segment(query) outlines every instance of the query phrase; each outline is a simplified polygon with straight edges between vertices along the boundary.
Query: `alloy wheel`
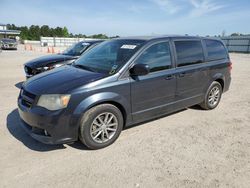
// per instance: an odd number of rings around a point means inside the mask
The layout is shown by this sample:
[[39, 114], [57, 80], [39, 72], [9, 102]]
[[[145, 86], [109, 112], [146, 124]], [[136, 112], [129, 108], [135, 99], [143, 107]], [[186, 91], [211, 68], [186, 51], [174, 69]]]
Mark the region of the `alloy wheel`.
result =
[[220, 90], [218, 86], [216, 86], [212, 88], [209, 93], [208, 98], [208, 102], [210, 106], [216, 106], [219, 101], [220, 97]]
[[110, 140], [115, 134], [117, 130], [118, 126], [118, 121], [115, 115], [114, 114], [109, 112], [105, 112], [97, 116], [93, 121], [90, 128], [90, 133], [91, 137], [95, 142], [100, 143], [104, 143]]

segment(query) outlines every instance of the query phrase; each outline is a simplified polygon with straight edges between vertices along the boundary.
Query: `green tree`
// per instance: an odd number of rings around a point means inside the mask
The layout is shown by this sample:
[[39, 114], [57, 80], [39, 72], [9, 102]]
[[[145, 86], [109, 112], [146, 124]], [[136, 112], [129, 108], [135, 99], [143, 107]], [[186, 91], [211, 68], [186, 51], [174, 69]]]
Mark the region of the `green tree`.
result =
[[[13, 30], [19, 30], [21, 31], [20, 38], [23, 40], [40, 40], [40, 38], [41, 36], [46, 37], [67, 37], [90, 38], [102, 39], [106, 39], [110, 38], [105, 34], [96, 34], [88, 36], [87, 36], [84, 34], [78, 33], [80, 34], [73, 34], [68, 31], [67, 27], [58, 27], [54, 28], [50, 27], [47, 25], [40, 26], [36, 25], [31, 25], [30, 27], [24, 26], [19, 27], [14, 24], [7, 24], [7, 28]], [[117, 38], [120, 36], [116, 35], [118, 36], [109, 37], [111, 38]]]
[[103, 39], [108, 39], [109, 37], [107, 35], [103, 34], [97, 34], [89, 36], [90, 38]]
[[46, 37], [50, 36], [50, 29], [48, 25], [44, 25], [40, 28], [40, 32], [41, 36]]
[[54, 30], [54, 36], [57, 37], [63, 37], [63, 29], [59, 27], [56, 27]]
[[67, 28], [65, 27], [63, 27], [63, 37], [69, 37], [69, 33]]
[[21, 28], [17, 29], [21, 31], [20, 36], [21, 39], [23, 40], [27, 40], [28, 39], [29, 31], [28, 27], [26, 26], [22, 26], [24, 27], [19, 27]]
[[231, 36], [240, 36], [240, 34], [238, 33], [232, 33]]
[[28, 39], [31, 40], [40, 40], [41, 33], [40, 32], [40, 27], [37, 25], [31, 25], [29, 29], [29, 34]]

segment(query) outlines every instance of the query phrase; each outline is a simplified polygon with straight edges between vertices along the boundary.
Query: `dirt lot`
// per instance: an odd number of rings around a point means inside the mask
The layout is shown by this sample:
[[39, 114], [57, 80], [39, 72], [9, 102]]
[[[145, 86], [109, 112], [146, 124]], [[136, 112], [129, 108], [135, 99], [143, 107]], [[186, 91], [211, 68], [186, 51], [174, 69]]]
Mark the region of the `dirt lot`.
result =
[[196, 187], [250, 187], [250, 181], [250, 55], [238, 54], [230, 54], [233, 62], [233, 78], [230, 91], [224, 94], [221, 102], [217, 109], [210, 111], [204, 111], [197, 108], [190, 108], [168, 116], [124, 130], [118, 140], [108, 148], [96, 151], [89, 151], [78, 142], [72, 145], [49, 146], [39, 143], [28, 136], [17, 123], [19, 118], [16, 104], [20, 83], [24, 80], [23, 63], [43, 54], [41, 52], [17, 51], [3, 51], [0, 55], [0, 131], [0, 187], [92, 187]]

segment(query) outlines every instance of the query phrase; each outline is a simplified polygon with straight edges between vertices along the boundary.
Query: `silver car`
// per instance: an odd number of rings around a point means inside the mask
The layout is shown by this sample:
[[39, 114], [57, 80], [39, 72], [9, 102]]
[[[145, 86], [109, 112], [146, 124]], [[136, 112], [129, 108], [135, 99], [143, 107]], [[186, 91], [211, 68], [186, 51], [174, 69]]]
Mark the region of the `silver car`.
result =
[[12, 49], [17, 50], [17, 44], [16, 40], [7, 38], [3, 38], [2, 40], [1, 38], [1, 49], [5, 49], [3, 50], [8, 49]]

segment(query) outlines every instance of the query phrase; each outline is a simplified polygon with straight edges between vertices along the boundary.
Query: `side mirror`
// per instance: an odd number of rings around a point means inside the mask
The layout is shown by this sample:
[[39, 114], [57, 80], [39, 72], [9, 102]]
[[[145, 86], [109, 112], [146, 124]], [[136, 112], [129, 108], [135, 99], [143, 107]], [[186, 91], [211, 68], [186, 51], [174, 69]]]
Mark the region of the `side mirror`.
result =
[[135, 76], [140, 76], [149, 74], [150, 70], [149, 66], [145, 64], [137, 64], [133, 66], [130, 70], [130, 75]]

